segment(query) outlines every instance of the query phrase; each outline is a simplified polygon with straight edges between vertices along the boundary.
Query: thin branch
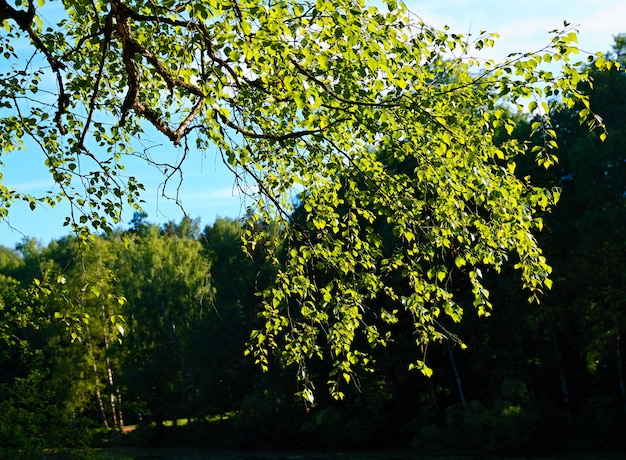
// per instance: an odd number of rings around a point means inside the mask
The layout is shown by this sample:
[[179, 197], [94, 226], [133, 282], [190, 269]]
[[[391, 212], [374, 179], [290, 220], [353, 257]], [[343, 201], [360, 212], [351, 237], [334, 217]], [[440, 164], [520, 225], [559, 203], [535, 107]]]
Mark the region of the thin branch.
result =
[[62, 117], [69, 104], [69, 97], [65, 92], [63, 80], [61, 73], [66, 67], [62, 60], [54, 57], [50, 51], [42, 41], [38, 34], [33, 30], [32, 26], [36, 12], [34, 0], [28, 0], [28, 7], [27, 11], [15, 9], [4, 0], [0, 0], [0, 24], [4, 23], [7, 19], [12, 19], [18, 25], [20, 29], [28, 34], [36, 49], [43, 53], [53, 72], [55, 73], [59, 90], [57, 109], [54, 120], [58, 127], [61, 134], [65, 134], [66, 130], [62, 123]]
[[104, 31], [104, 39], [102, 45], [102, 54], [100, 64], [96, 78], [94, 82], [94, 87], [89, 106], [88, 116], [82, 133], [79, 146], [83, 147], [84, 143], [95, 109], [96, 99], [98, 95], [100, 84], [106, 61], [106, 56], [109, 48], [111, 37], [113, 15], [111, 11], [107, 16]]
[[153, 126], [171, 140], [176, 145], [181, 145], [181, 139], [188, 133], [190, 124], [201, 111], [201, 110], [204, 105], [204, 100], [200, 98], [194, 107], [186, 118], [176, 130], [172, 129], [155, 109], [149, 107], [138, 101], [134, 101], [133, 109], [135, 110], [145, 118], [152, 123]]
[[226, 116], [219, 112], [218, 108], [214, 106], [215, 113], [216, 115], [222, 123], [246, 137], [257, 139], [263, 139], [277, 141], [278, 142], [290, 139], [296, 139], [308, 136], [317, 135], [342, 122], [349, 119], [339, 119], [323, 127], [317, 129], [296, 131], [280, 135], [265, 133], [260, 134], [253, 131], [249, 131], [229, 120]]
[[204, 105], [204, 99], [199, 99], [194, 107], [186, 118], [180, 125], [176, 132], [180, 140], [190, 129], [189, 126], [195, 118], [201, 111]]
[[291, 57], [290, 61], [296, 68], [299, 72], [316, 83], [319, 86], [328, 94], [335, 99], [341, 102], [352, 105], [371, 107], [388, 108], [392, 108], [401, 107], [401, 104], [397, 103], [379, 102], [366, 102], [347, 99], [337, 94], [324, 82], [320, 80], [315, 76], [299, 64], [295, 58]]
[[69, 105], [70, 101], [69, 95], [65, 93], [65, 91], [62, 77], [59, 71], [55, 71], [57, 82], [59, 89], [57, 108], [54, 119], [54, 121], [62, 135], [64, 135], [68, 132], [63, 124], [62, 118]]
[[[126, 16], [134, 20], [144, 22], [154, 22], [167, 24], [173, 26], [177, 26], [187, 28], [191, 25], [196, 23], [192, 21], [188, 21], [176, 20], [165, 16], [153, 15], [144, 15], [137, 12], [125, 5], [120, 3], [119, 6], [120, 10], [123, 11]], [[155, 4], [151, 5], [156, 8]]]
[[204, 95], [198, 86], [173, 77], [169, 73], [154, 54], [144, 46], [139, 44], [133, 38], [132, 42], [134, 49], [142, 54], [153, 66], [157, 72], [165, 81], [170, 90], [176, 87], [187, 89], [190, 93], [200, 97], [204, 97]]
[[280, 204], [278, 200], [265, 186], [261, 178], [258, 177], [253, 170], [246, 165], [240, 163], [239, 165], [249, 176], [253, 178], [259, 188], [262, 195], [271, 202], [275, 206], [278, 213], [283, 216], [286, 221], [292, 223], [293, 219], [292, 215]]

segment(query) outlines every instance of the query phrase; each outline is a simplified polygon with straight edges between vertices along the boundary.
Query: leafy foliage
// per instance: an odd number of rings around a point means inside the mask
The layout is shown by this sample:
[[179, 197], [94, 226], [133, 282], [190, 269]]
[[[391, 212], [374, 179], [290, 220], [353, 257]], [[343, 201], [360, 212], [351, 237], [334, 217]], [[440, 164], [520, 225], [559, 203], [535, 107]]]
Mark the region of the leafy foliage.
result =
[[[424, 354], [430, 341], [453, 337], [441, 325], [445, 318], [458, 323], [464, 311], [451, 289], [452, 278], [465, 278], [475, 310], [485, 316], [491, 308], [483, 273], [510, 261], [518, 268], [523, 283], [534, 297], [550, 286], [550, 270], [533, 234], [542, 224], [536, 213], [552, 207], [558, 195], [552, 190], [538, 188], [515, 175], [515, 158], [529, 148], [543, 167], [555, 164], [556, 132], [549, 116], [553, 103], [580, 108], [580, 120], [598, 124], [578, 83], [588, 81], [588, 73], [574, 61], [576, 33], [568, 24], [553, 32], [549, 46], [534, 52], [514, 55], [499, 64], [474, 57], [482, 48], [494, 45], [494, 35], [464, 36], [435, 29], [413, 18], [402, 4], [389, 0], [381, 10], [360, 1], [288, 0], [283, 1], [231, 0], [140, 2], [68, 0], [58, 21], [44, 22], [46, 11], [31, 0], [10, 5], [2, 0], [0, 19], [5, 28], [1, 45], [8, 68], [0, 77], [0, 139], [3, 153], [34, 143], [40, 150], [57, 186], [49, 195], [33, 196], [4, 187], [0, 189], [1, 215], [16, 200], [53, 205], [67, 198], [73, 209], [66, 223], [84, 238], [90, 227], [109, 230], [119, 222], [123, 206], [140, 207], [142, 181], [124, 175], [123, 162], [131, 154], [164, 170], [164, 183], [175, 180], [182, 167], [180, 160], [155, 161], [148, 150], [134, 149], [157, 131], [181, 148], [182, 160], [193, 150], [215, 148], [254, 200], [243, 237], [251, 251], [260, 243], [274, 249], [273, 260], [278, 264], [284, 240], [289, 248], [273, 286], [265, 294], [264, 324], [251, 335], [251, 353], [266, 370], [270, 352], [279, 349], [287, 363], [297, 363], [307, 401], [313, 398], [306, 365], [311, 359], [329, 357], [334, 364], [329, 373], [330, 390], [340, 399], [339, 382], [352, 380], [356, 369], [371, 367], [370, 347], [389, 342], [388, 326], [397, 321], [396, 310], [408, 312], [417, 344]], [[495, 129], [512, 132], [516, 124], [506, 107], [521, 109], [529, 101], [530, 110], [541, 109], [544, 115], [531, 126], [537, 145], [523, 141], [494, 142]], [[296, 193], [303, 204], [304, 218], [295, 226], [290, 218]], [[34, 55], [28, 60], [15, 52], [15, 44], [29, 40]], [[410, 361], [429, 376], [431, 372], [423, 354]], [[322, 282], [312, 276], [315, 270], [333, 272], [333, 278]], [[599, 70], [615, 65], [600, 54], [594, 63]], [[400, 275], [409, 289], [399, 293], [392, 281]], [[383, 227], [393, 233], [394, 244], [383, 244]], [[556, 61], [561, 67], [555, 74], [542, 65]], [[159, 293], [158, 273], [149, 273]], [[163, 308], [179, 324], [174, 308]], [[56, 89], [45, 85], [54, 76]], [[150, 257], [140, 251], [138, 262]]]

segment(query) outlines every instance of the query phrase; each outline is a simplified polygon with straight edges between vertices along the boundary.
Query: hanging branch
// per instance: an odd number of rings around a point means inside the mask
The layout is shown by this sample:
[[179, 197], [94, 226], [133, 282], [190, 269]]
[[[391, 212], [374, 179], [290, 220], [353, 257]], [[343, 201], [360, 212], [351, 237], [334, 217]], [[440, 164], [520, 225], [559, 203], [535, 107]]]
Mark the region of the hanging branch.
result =
[[90, 102], [88, 114], [80, 141], [80, 147], [84, 146], [84, 142], [95, 110], [96, 100], [100, 88], [100, 84], [106, 62], [106, 56], [110, 46], [112, 30], [112, 12], [107, 15], [104, 31], [104, 39], [102, 45], [102, 55], [99, 68], [94, 83], [94, 88]]

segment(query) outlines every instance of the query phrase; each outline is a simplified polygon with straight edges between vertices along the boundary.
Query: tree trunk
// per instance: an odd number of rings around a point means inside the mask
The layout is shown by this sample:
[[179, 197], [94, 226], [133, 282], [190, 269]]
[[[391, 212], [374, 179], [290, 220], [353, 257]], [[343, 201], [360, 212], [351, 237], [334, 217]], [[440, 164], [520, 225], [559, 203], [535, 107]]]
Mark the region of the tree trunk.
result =
[[623, 366], [621, 352], [621, 338], [619, 330], [619, 327], [617, 327], [616, 331], [616, 363], [618, 380], [622, 401], [624, 411], [626, 411], [626, 386], [624, 380], [623, 370]]
[[454, 357], [452, 348], [447, 341], [447, 346], [452, 367], [455, 378], [460, 399], [461, 403], [465, 406], [466, 405], [466, 401], [460, 377], [456, 364]]
[[552, 328], [552, 335], [554, 347], [555, 354], [559, 370], [561, 387], [563, 397], [563, 401], [566, 413], [566, 418], [569, 423], [572, 419], [572, 413], [569, 389], [565, 367], [564, 361], [562, 355], [555, 331]]
[[109, 426], [104, 405], [100, 388], [100, 380], [99, 380], [97, 364], [96, 365], [95, 360], [93, 364], [93, 369], [95, 377], [96, 398], [97, 400], [99, 414], [102, 422], [104, 426], [108, 430]]
[[119, 388], [115, 388], [111, 363], [108, 356], [109, 342], [105, 329], [103, 336], [104, 336], [105, 352], [105, 365], [106, 363], [108, 381], [110, 389], [110, 396], [109, 394], [112, 416], [114, 425], [120, 429], [124, 427], [121, 405], [121, 396]]
[[104, 354], [107, 377], [109, 388], [109, 402], [114, 426], [121, 430], [124, 426], [121, 408], [121, 396], [119, 388], [115, 388], [112, 368], [109, 356], [109, 351], [110, 345], [107, 327], [109, 323], [104, 304], [102, 305], [100, 315], [104, 325], [102, 329], [102, 336], [104, 344], [105, 353]]
[[124, 422], [122, 410], [122, 399], [121, 392], [118, 386], [115, 390], [117, 398], [118, 416], [119, 424], [119, 428], [122, 429], [124, 428]]
[[113, 422], [115, 426], [119, 428], [123, 428], [123, 422], [121, 414], [121, 410], [118, 406], [119, 400], [116, 404], [116, 395], [114, 392], [114, 385], [113, 374], [109, 359], [107, 356], [106, 362], [108, 381], [110, 389], [110, 393], [109, 395], [112, 417]]

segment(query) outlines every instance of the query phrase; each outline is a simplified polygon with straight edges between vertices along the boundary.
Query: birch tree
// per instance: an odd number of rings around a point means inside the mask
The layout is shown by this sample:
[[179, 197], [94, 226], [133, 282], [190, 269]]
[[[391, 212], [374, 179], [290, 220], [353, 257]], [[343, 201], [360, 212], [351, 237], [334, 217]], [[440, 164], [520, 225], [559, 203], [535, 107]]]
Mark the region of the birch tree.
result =
[[[396, 0], [387, 0], [380, 9], [359, 0], [217, 0], [145, 2], [141, 0], [69, 0], [61, 3], [0, 0], [1, 48], [4, 61], [0, 84], [0, 143], [3, 155], [34, 142], [58, 187], [41, 197], [0, 186], [0, 215], [6, 216], [15, 200], [26, 200], [32, 208], [68, 200], [72, 209], [65, 223], [83, 237], [92, 229], [109, 229], [120, 221], [124, 206], [140, 207], [143, 178], [124, 175], [123, 164], [132, 155], [154, 163], [141, 141], [159, 134], [184, 154], [159, 163], [165, 184], [183, 174], [182, 158], [202, 152], [217, 156], [233, 171], [236, 183], [251, 196], [248, 233], [244, 235], [244, 245], [296, 240], [276, 278], [274, 288], [265, 292], [264, 326], [252, 334], [250, 351], [265, 369], [270, 352], [280, 350], [287, 362], [298, 364], [305, 384], [307, 360], [326, 356], [335, 363], [329, 385], [350, 379], [355, 368], [368, 365], [368, 346], [391, 339], [370, 318], [393, 323], [395, 314], [380, 309], [377, 299], [385, 296], [411, 315], [418, 348], [449, 335], [437, 325], [444, 315], [458, 322], [464, 312], [447, 287], [452, 275], [466, 278], [479, 314], [487, 314], [491, 307], [482, 272], [512, 262], [532, 297], [550, 286], [549, 268], [533, 233], [543, 225], [536, 212], [550, 208], [559, 195], [515, 177], [516, 156], [529, 152], [546, 168], [555, 162], [558, 143], [548, 115], [553, 103], [580, 107], [581, 122], [598, 123], [577, 85], [588, 76], [576, 60], [576, 31], [568, 24], [551, 32], [544, 48], [513, 54], [500, 63], [480, 58], [480, 49], [494, 45], [494, 34], [461, 35], [428, 26]], [[500, 145], [493, 142], [494, 129], [513, 130], [515, 121], [507, 113], [526, 107], [545, 115], [532, 126], [539, 145], [513, 141]], [[401, 242], [390, 252], [383, 252], [376, 222], [387, 222]], [[305, 226], [291, 225], [294, 194], [306, 193]], [[393, 272], [401, 274], [413, 291], [400, 296], [386, 278]], [[311, 267], [339, 273], [334, 279], [321, 285], [311, 275]], [[412, 172], [397, 171], [383, 163], [380, 152], [395, 161], [412, 163]], [[613, 66], [600, 55], [591, 57], [598, 69]], [[421, 355], [412, 364], [427, 374], [431, 373]], [[282, 228], [286, 233], [277, 238], [258, 229]]]

